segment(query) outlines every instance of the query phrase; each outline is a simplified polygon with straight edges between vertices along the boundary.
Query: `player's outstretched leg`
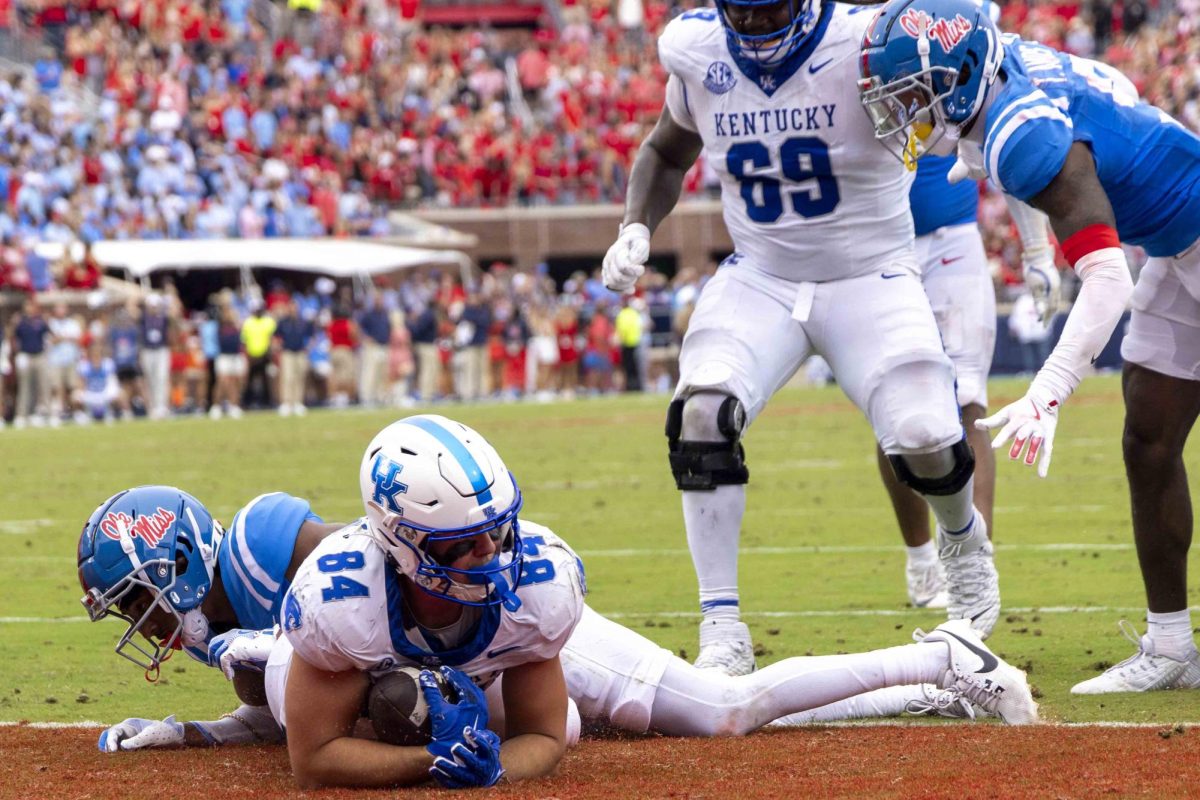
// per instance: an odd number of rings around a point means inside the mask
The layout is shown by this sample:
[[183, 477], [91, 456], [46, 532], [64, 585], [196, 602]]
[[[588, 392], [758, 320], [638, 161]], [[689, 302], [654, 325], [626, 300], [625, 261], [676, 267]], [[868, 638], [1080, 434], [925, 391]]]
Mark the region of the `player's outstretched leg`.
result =
[[972, 720], [989, 714], [969, 701], [959, 690], [953, 688], [943, 689], [931, 683], [887, 687], [868, 692], [807, 711], [791, 714], [771, 722], [767, 727], [789, 727], [824, 724], [833, 722], [896, 717], [906, 714]]
[[737, 575], [738, 544], [745, 507], [745, 485], [749, 479], [740, 438], [746, 425], [745, 411], [738, 399], [724, 392], [702, 391], [671, 401], [666, 425], [671, 469], [681, 493], [688, 543], [698, 578], [700, 604], [703, 617], [700, 627], [700, 651], [695, 666], [719, 670], [729, 675], [741, 675], [753, 671], [756, 666], [748, 627], [740, 620]]
[[[1147, 634], [1139, 637], [1131, 624], [1122, 621], [1121, 630], [1138, 648], [1138, 652], [1098, 676], [1072, 687], [1073, 694], [1097, 694], [1179, 688], [1200, 688], [1200, 657], [1194, 639], [1187, 599], [1187, 558], [1192, 536], [1192, 509], [1183, 457], [1183, 447], [1200, 411], [1200, 382], [1171, 377], [1126, 360], [1123, 378], [1126, 413], [1123, 448], [1130, 493], [1134, 535], [1148, 601]], [[1135, 316], [1131, 337], [1140, 332], [1139, 326], [1156, 322], [1147, 316]]]
[[699, 670], [676, 659], [667, 664], [653, 698], [649, 728], [670, 735], [702, 736], [743, 735], [775, 720], [855, 698], [869, 697], [878, 690], [927, 683], [952, 691], [947, 703], [963, 699], [1011, 724], [1028, 724], [1037, 721], [1037, 708], [1023, 672], [992, 653], [964, 619], [945, 622], [930, 634], [918, 633], [919, 643], [862, 653], [785, 659], [749, 675], [730, 679], [711, 670]]

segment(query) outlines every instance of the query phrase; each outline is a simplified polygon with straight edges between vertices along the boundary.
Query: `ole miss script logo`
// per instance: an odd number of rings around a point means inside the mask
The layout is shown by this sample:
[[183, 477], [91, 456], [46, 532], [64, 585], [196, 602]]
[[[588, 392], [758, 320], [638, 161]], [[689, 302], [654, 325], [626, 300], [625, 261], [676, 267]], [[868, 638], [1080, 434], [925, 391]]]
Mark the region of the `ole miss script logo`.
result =
[[120, 527], [122, 522], [132, 538], [141, 538], [150, 548], [156, 548], [177, 518], [172, 511], [159, 507], [153, 515], [138, 515], [135, 519], [123, 512], [109, 512], [99, 523], [100, 531], [113, 540], [120, 540]]
[[919, 39], [922, 31], [926, 31], [929, 38], [939, 43], [947, 54], [962, 41], [972, 28], [972, 23], [959, 13], [952, 20], [943, 18], [935, 20], [925, 12], [910, 8], [900, 16], [898, 22], [904, 32], [914, 39]]

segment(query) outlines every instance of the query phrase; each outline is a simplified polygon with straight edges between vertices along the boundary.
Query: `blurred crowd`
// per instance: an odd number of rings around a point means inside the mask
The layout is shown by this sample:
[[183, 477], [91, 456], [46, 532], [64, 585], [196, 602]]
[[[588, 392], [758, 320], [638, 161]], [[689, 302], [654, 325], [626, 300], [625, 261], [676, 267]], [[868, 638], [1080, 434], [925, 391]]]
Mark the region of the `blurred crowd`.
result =
[[[201, 315], [187, 315], [169, 287], [129, 308], [55, 306], [56, 290], [94, 291], [102, 277], [87, 244], [106, 239], [382, 235], [390, 232], [387, 211], [396, 208], [566, 204], [621, 201], [632, 157], [662, 108], [664, 79], [654, 45], [666, 21], [700, 1], [649, 0], [631, 17], [610, 0], [563, 0], [555, 28], [547, 18], [531, 28], [429, 28], [413, 20], [414, 3], [393, 0], [325, 0], [316, 14], [258, 0], [16, 0], [6, 36], [36, 36], [40, 49], [32, 72], [0, 76], [0, 291], [31, 301], [2, 327], [9, 380], [8, 416], [22, 424], [93, 415], [75, 395], [102, 382], [79, 364], [111, 359], [116, 390], [104, 379], [105, 416], [190, 410], [236, 415], [249, 403], [299, 413], [310, 404], [526, 396], [662, 385], [659, 356], [678, 343], [681, 298], [693, 295], [712, 265], [684, 265], [674, 280], [653, 276], [631, 302], [606, 294], [594, 276], [578, 275], [559, 288], [543, 274], [498, 269], [466, 288], [444, 276], [405, 279], [361, 299], [305, 287], [253, 297], [224, 293]], [[1020, 0], [1002, 4], [1002, 28], [1122, 68], [1144, 96], [1193, 129], [1200, 129], [1200, 0]], [[983, 187], [979, 218], [1001, 301], [1015, 299], [1020, 281], [1019, 243], [1001, 198]], [[716, 197], [716, 176], [702, 158], [685, 179], [684, 197]], [[46, 258], [45, 243], [66, 245], [63, 258]]]
[[624, 391], [670, 391], [676, 381], [678, 347], [700, 289], [713, 270], [681, 270], [673, 280], [651, 272], [640, 295], [620, 297], [605, 289], [596, 274], [575, 273], [559, 292], [553, 279], [496, 264], [478, 280], [464, 285], [460, 277], [434, 270], [379, 284], [363, 296], [324, 277], [301, 289], [276, 281], [267, 288], [215, 293], [204, 311], [187, 313], [173, 284], [124, 303], [70, 307], [61, 301], [46, 309], [37, 295], [31, 295], [0, 333], [0, 417], [17, 427], [99, 422], [193, 414], [239, 418], [245, 409], [275, 409], [282, 415], [304, 415], [311, 406], [403, 407], [425, 402], [572, 398]]
[[[557, 30], [546, 24], [528, 28], [427, 28], [411, 20], [412, 5], [392, 0], [329, 0], [315, 13], [294, 11], [259, 0], [17, 0], [11, 26], [40, 36], [44, 46], [33, 73], [0, 76], [0, 285], [35, 291], [59, 285], [32, 243], [167, 238], [379, 235], [389, 233], [389, 208], [620, 202], [633, 155], [662, 108], [664, 78], [654, 46], [665, 21], [700, 0], [647, 0], [633, 19], [619, 17], [613, 0], [563, 2]], [[1121, 67], [1147, 97], [1193, 128], [1200, 127], [1200, 0], [1060, 0], [1003, 3], [1002, 27]], [[686, 178], [685, 196], [714, 196], [717, 177], [701, 159]], [[1006, 214], [1000, 214], [988, 240], [1004, 269], [1014, 268]]]

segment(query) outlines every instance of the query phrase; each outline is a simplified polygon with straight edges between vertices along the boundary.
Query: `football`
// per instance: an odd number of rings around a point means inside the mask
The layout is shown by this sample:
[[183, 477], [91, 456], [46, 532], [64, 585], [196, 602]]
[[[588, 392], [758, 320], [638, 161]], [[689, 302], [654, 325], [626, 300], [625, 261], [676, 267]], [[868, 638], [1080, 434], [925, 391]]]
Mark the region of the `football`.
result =
[[[378, 677], [371, 687], [368, 697], [368, 715], [376, 735], [380, 741], [397, 746], [425, 746], [432, 740], [428, 706], [419, 682], [420, 669], [415, 667], [404, 667]], [[452, 699], [452, 689], [439, 672], [432, 671], [443, 694]]]

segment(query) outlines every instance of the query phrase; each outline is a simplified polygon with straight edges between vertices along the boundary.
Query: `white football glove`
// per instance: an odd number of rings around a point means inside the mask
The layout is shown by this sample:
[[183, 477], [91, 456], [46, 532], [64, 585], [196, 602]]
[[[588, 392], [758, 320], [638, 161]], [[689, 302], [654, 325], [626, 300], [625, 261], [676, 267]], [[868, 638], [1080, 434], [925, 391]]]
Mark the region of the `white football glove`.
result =
[[229, 680], [233, 679], [235, 671], [240, 670], [264, 673], [266, 663], [276, 640], [275, 630], [270, 629], [260, 630], [234, 629], [211, 639], [208, 646], [210, 664], [218, 666]]
[[101, 752], [110, 753], [148, 748], [182, 746], [184, 742], [184, 725], [176, 721], [173, 714], [161, 721], [138, 718], [131, 718], [106, 729], [101, 733], [97, 746]]
[[1011, 460], [1022, 460], [1025, 465], [1032, 467], [1041, 455], [1038, 473], [1041, 478], [1047, 477], [1052, 455], [1053, 439], [1057, 423], [1059, 405], [1057, 401], [1045, 397], [1033, 386], [1020, 400], [1006, 406], [990, 417], [975, 422], [975, 427], [980, 430], [1001, 429], [992, 442], [993, 449], [1000, 449], [1011, 437], [1012, 443], [1008, 453]]
[[632, 223], [622, 226], [617, 240], [608, 250], [603, 261], [602, 275], [605, 286], [612, 291], [626, 293], [632, 290], [637, 281], [643, 275], [650, 248], [650, 231], [646, 225], [639, 223]]
[[1038, 255], [1028, 259], [1023, 256], [1023, 274], [1026, 285], [1030, 292], [1040, 319], [1043, 325], [1048, 325], [1054, 316], [1059, 306], [1061, 291], [1061, 278], [1053, 258], [1053, 253]]

